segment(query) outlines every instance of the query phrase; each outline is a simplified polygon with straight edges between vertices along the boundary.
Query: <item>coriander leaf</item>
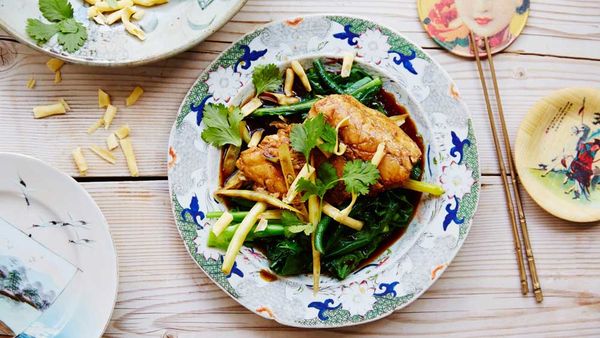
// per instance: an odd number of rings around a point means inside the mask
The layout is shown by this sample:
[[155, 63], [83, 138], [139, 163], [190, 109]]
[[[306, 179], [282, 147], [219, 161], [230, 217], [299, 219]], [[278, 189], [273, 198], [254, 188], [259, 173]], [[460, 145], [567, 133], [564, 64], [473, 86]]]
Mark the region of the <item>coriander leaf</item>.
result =
[[304, 178], [302, 178], [297, 182], [296, 191], [303, 193], [301, 200], [303, 202], [307, 201], [311, 195], [320, 195], [320, 188], [314, 183]]
[[71, 18], [62, 21], [58, 23], [58, 29], [63, 33], [77, 33], [77, 32], [79, 28], [79, 24], [75, 19]]
[[320, 137], [323, 142], [319, 147], [324, 151], [329, 153], [333, 153], [336, 143], [336, 131], [333, 127], [326, 123], [325, 124], [321, 133]]
[[369, 191], [369, 186], [375, 183], [380, 176], [379, 171], [375, 165], [369, 162], [358, 160], [354, 160], [345, 164], [342, 178], [349, 193], [355, 193], [361, 195], [367, 194]]
[[316, 146], [327, 125], [323, 115], [320, 114], [312, 118], [305, 120], [303, 124], [300, 125], [296, 124], [292, 126], [290, 137], [290, 141], [293, 149], [304, 154], [305, 158], [309, 159], [311, 150]]
[[231, 144], [240, 148], [242, 140], [239, 126], [243, 116], [239, 108], [236, 107], [230, 112], [228, 108], [222, 104], [206, 104], [204, 111], [204, 116], [203, 121], [206, 127], [202, 132], [201, 136], [204, 141], [217, 147], [221, 147], [226, 144]]
[[302, 199], [303, 202], [307, 200], [312, 195], [316, 195], [321, 198], [323, 198], [327, 191], [333, 188], [338, 183], [339, 179], [337, 173], [335, 169], [331, 163], [326, 162], [321, 165], [317, 171], [317, 178], [314, 183], [302, 178], [298, 181], [296, 189], [299, 192], [303, 192]]
[[73, 33], [68, 33], [58, 32], [58, 41], [61, 46], [68, 52], [74, 52], [80, 49], [84, 44], [87, 39], [87, 30], [80, 22], [76, 22], [77, 27], [77, 31]]
[[256, 96], [266, 91], [274, 91], [278, 89], [282, 84], [283, 80], [278, 67], [274, 64], [268, 64], [266, 65], [260, 65], [256, 66], [252, 75], [252, 80], [256, 90]]
[[31, 19], [31, 18], [27, 20], [27, 25], [26, 30], [29, 36], [37, 42], [41, 44], [47, 42], [54, 35], [58, 32], [58, 25], [54, 23], [48, 24], [44, 23], [37, 19]]
[[51, 22], [55, 22], [71, 18], [73, 17], [73, 9], [70, 3], [66, 0], [39, 0], [39, 9], [45, 18]]
[[318, 168], [317, 173], [318, 181], [319, 179], [328, 190], [334, 187], [339, 180], [335, 167], [329, 162], [325, 162]]

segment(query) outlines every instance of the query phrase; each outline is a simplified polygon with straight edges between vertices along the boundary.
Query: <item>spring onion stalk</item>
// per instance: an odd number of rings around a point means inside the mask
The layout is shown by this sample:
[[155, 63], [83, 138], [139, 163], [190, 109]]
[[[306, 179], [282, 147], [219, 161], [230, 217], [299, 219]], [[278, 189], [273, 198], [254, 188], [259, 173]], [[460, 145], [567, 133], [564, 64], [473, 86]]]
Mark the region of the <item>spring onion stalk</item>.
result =
[[445, 193], [443, 187], [429, 183], [424, 182], [410, 179], [404, 183], [403, 188], [416, 191], [427, 193], [434, 196], [440, 196]]
[[296, 175], [293, 166], [290, 149], [289, 148], [288, 143], [283, 142], [278, 148], [279, 161], [286, 186], [289, 192], [289, 189], [295, 179]]
[[276, 115], [287, 116], [306, 112], [310, 110], [312, 106], [319, 99], [313, 99], [305, 101], [299, 103], [286, 106], [282, 106], [265, 108], [260, 108], [254, 111], [251, 115], [251, 117], [273, 116]]
[[234, 219], [232, 214], [228, 212], [224, 212], [219, 218], [216, 223], [212, 226], [212, 233], [213, 233], [217, 236], [223, 232], [223, 231], [233, 220]]
[[[309, 221], [312, 225], [314, 230], [311, 235], [311, 244], [313, 264], [313, 293], [317, 294], [319, 290], [320, 274], [321, 269], [320, 258], [320, 252], [316, 249], [315, 244], [315, 231], [317, 226], [320, 221], [322, 211], [321, 210], [321, 204], [318, 195], [311, 195], [308, 200], [308, 215]], [[310, 181], [314, 183], [315, 181], [315, 176], [313, 173], [310, 177]], [[311, 161], [311, 166], [314, 167], [314, 158]]]
[[355, 230], [360, 231], [364, 224], [363, 222], [350, 217], [341, 213], [341, 211], [330, 204], [326, 202], [323, 202], [323, 213], [337, 221], [339, 223], [349, 227]]
[[[281, 210], [267, 210], [260, 215], [261, 218], [270, 219], [281, 219]], [[228, 212], [233, 216], [233, 221], [239, 222], [244, 219], [249, 212], [247, 211], [232, 211]], [[221, 217], [225, 213], [222, 211], [214, 211], [212, 212], [207, 212], [205, 215], [206, 218], [211, 219], [216, 219]]]
[[273, 206], [282, 209], [286, 209], [298, 213], [299, 211], [295, 208], [270, 195], [266, 193], [259, 192], [250, 190], [225, 190], [221, 189], [216, 191], [215, 195], [219, 196], [236, 197], [257, 202], [262, 202]]
[[257, 202], [242, 221], [236, 230], [229, 244], [225, 255], [223, 259], [222, 272], [227, 275], [231, 272], [235, 259], [245, 240], [248, 234], [257, 221], [260, 214], [266, 210], [267, 204], [263, 202]]
[[[240, 224], [237, 224], [231, 225], [224, 229], [224, 230], [218, 237], [211, 232], [210, 232], [206, 246], [226, 250]], [[286, 235], [285, 226], [281, 224], [273, 224], [269, 223], [263, 231], [255, 232], [256, 226], [252, 228], [246, 237], [245, 242], [248, 242], [258, 238], [275, 237], [281, 237]]]

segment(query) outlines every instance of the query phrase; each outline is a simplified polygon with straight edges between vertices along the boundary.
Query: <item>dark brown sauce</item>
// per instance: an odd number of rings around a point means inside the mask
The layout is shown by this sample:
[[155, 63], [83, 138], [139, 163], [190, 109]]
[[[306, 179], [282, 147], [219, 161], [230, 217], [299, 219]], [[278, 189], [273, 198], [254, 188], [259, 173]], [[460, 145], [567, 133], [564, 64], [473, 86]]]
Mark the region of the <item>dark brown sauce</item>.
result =
[[[357, 270], [371, 263], [399, 239], [400, 239], [408, 227], [408, 225], [397, 230], [388, 237], [371, 255], [361, 263]], [[394, 95], [382, 89], [379, 94], [380, 101], [383, 103], [385, 109], [389, 116], [409, 114], [407, 108], [396, 102]], [[416, 125], [409, 115], [409, 117], [405, 121], [401, 128], [419, 147], [424, 155], [425, 153], [424, 141], [418, 132]], [[422, 193], [410, 190], [406, 190], [405, 193], [408, 200], [414, 206], [413, 213], [410, 218], [409, 225], [412, 220], [420, 204]], [[423, 155], [422, 159], [419, 163], [422, 171], [423, 171], [424, 167]]]
[[267, 282], [273, 282], [277, 280], [278, 278], [276, 275], [264, 269], [261, 269], [260, 274], [259, 272], [261, 279], [262, 279]]

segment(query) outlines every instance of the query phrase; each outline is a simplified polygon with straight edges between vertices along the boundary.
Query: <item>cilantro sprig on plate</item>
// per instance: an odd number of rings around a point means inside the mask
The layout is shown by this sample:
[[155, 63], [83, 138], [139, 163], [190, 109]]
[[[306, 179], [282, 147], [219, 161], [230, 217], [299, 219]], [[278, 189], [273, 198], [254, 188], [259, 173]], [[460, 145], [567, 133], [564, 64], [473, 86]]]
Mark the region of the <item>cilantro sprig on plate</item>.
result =
[[238, 107], [233, 107], [229, 108], [222, 104], [206, 104], [204, 111], [204, 116], [203, 121], [206, 127], [202, 132], [201, 136], [204, 141], [217, 147], [221, 147], [227, 144], [229, 144], [240, 147], [242, 143], [242, 139], [240, 129], [240, 123], [243, 119], [243, 115]]
[[39, 0], [39, 9], [42, 14], [50, 23], [45, 23], [38, 19], [28, 18], [26, 30], [29, 36], [39, 44], [47, 43], [54, 35], [58, 35], [57, 40], [64, 50], [71, 53], [80, 49], [88, 39], [87, 30], [85, 26], [73, 18], [73, 9], [68, 0]]
[[282, 85], [283, 81], [279, 68], [274, 64], [268, 64], [264, 65], [260, 65], [256, 66], [253, 72], [252, 77], [252, 81], [255, 87], [256, 91], [256, 96], [264, 92], [272, 92], [277, 90]]
[[293, 149], [303, 154], [307, 160], [309, 160], [311, 150], [318, 146], [324, 151], [331, 153], [335, 147], [336, 139], [336, 132], [334, 128], [327, 124], [323, 115], [319, 113], [316, 117], [306, 119], [303, 124], [296, 124], [292, 126], [290, 137], [290, 141]]

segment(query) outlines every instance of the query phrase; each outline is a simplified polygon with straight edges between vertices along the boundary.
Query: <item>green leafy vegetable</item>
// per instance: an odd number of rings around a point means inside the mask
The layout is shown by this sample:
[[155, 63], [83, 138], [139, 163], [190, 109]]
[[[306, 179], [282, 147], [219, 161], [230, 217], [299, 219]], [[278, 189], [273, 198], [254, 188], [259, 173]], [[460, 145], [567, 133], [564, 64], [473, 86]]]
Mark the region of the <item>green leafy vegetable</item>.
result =
[[203, 121], [206, 127], [202, 132], [201, 136], [204, 141], [217, 147], [221, 147], [226, 144], [231, 144], [235, 146], [240, 147], [242, 143], [242, 139], [240, 131], [240, 123], [243, 118], [243, 115], [238, 107], [233, 108], [231, 111], [223, 104], [206, 104], [204, 111], [204, 116]]
[[321, 199], [325, 195], [328, 190], [332, 189], [336, 185], [339, 180], [337, 173], [335, 169], [331, 163], [325, 162], [318, 168], [317, 173], [317, 177], [314, 183], [310, 181], [303, 178], [299, 180], [296, 190], [303, 193], [301, 201], [306, 202], [311, 195], [318, 195]]
[[63, 20], [68, 19], [73, 17], [73, 9], [68, 0], [39, 0], [39, 9], [43, 16], [48, 20], [52, 22], [57, 22]]
[[27, 20], [27, 25], [26, 30], [29, 36], [35, 40], [39, 43], [44, 43], [46, 42], [59, 31], [58, 24], [54, 23], [46, 24], [37, 19], [31, 19], [31, 18]]
[[[324, 116], [321, 113], [316, 116], [308, 119], [302, 124], [296, 124], [292, 126], [290, 137], [290, 141], [293, 149], [304, 154], [305, 158], [309, 160], [311, 150], [318, 145], [320, 141], [322, 141], [321, 146], [327, 149], [332, 149], [335, 145], [335, 129], [326, 123]], [[331, 135], [333, 132], [333, 138]]]
[[306, 224], [295, 225], [287, 227], [287, 231], [291, 233], [299, 233], [304, 232], [304, 234], [308, 236], [309, 235], [315, 230], [315, 226], [314, 225], [310, 223], [306, 223]]
[[312, 260], [307, 258], [311, 256], [309, 236], [297, 236], [293, 238], [268, 242], [267, 247], [267, 257], [270, 262], [270, 267], [276, 274], [284, 276], [291, 275], [295, 275], [308, 272], [312, 270]]
[[26, 29], [29, 36], [39, 44], [47, 43], [54, 35], [58, 34], [57, 40], [66, 52], [74, 52], [80, 49], [84, 44], [88, 36], [85, 26], [73, 18], [73, 8], [67, 0], [39, 0], [39, 8], [41, 13], [47, 20], [51, 22], [50, 24], [45, 23], [37, 19], [28, 18]]
[[369, 187], [379, 179], [380, 175], [379, 171], [375, 165], [369, 162], [358, 160], [354, 160], [345, 164], [342, 178], [349, 193], [354, 193], [362, 195], [369, 193]]
[[[87, 39], [87, 30], [82, 24], [72, 19], [74, 23], [73, 26], [69, 25], [66, 26], [65, 29], [71, 29], [76, 28], [75, 32], [64, 32], [62, 28], [58, 35], [58, 41], [64, 49], [68, 52], [74, 52], [80, 49], [84, 44]], [[67, 21], [63, 21], [62, 23]]]
[[256, 95], [260, 94], [267, 91], [276, 91], [282, 84], [283, 80], [278, 67], [274, 64], [268, 64], [256, 66], [253, 72], [252, 76], [252, 80], [256, 90]]

